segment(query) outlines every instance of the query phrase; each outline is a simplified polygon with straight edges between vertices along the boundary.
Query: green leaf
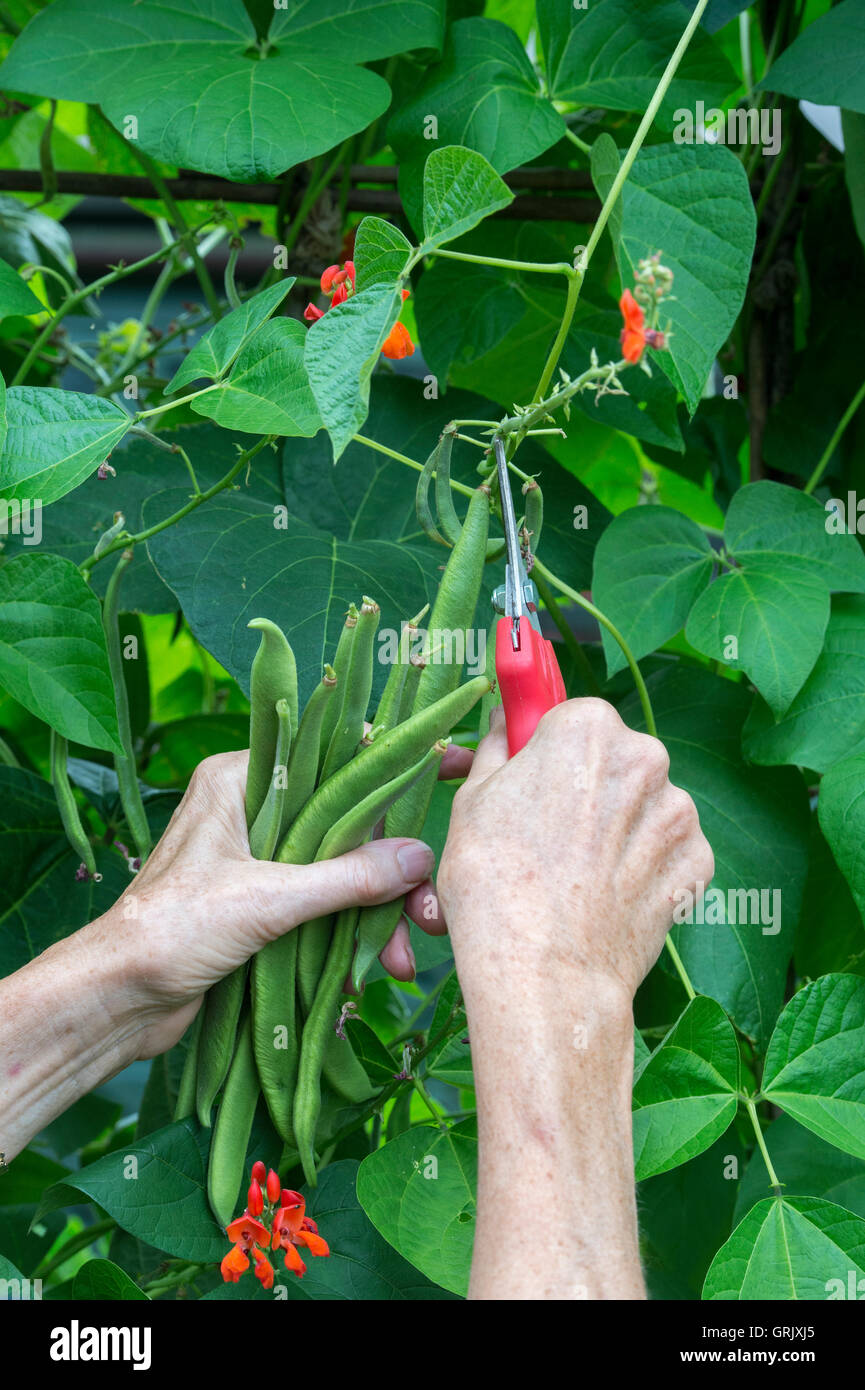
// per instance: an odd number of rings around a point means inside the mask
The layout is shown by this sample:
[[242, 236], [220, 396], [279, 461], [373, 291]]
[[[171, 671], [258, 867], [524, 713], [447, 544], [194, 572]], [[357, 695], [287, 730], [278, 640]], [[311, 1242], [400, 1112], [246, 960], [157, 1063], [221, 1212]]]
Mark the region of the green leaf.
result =
[[200, 379], [217, 380], [225, 374], [259, 329], [275, 312], [295, 283], [295, 277], [289, 277], [252, 296], [212, 326], [191, 349], [166, 387], [164, 394], [169, 397], [191, 383]]
[[199, 714], [156, 727], [149, 742], [151, 747], [145, 774], [147, 784], [152, 787], [185, 788], [198, 764], [205, 758], [219, 753], [243, 749], [249, 746], [249, 720], [244, 714]]
[[782, 717], [776, 721], [769, 706], [763, 700], [757, 699], [747, 719], [743, 734], [743, 750], [748, 760], [762, 764], [793, 764], [824, 772], [834, 763], [865, 749], [865, 598], [858, 595], [838, 595], [834, 599], [822, 649], [807, 679]]
[[421, 249], [426, 253], [465, 234], [485, 218], [512, 202], [514, 195], [485, 158], [473, 150], [457, 145], [431, 151], [424, 169], [423, 193], [424, 242]]
[[[680, 631], [695, 600], [710, 580], [716, 557], [703, 532], [688, 518], [666, 506], [634, 507], [613, 520], [601, 537], [595, 552], [593, 587], [594, 602], [619, 629], [637, 659], [656, 649]], [[602, 628], [602, 638], [610, 677], [627, 664], [618, 643]]]
[[708, 1272], [702, 1295], [704, 1300], [744, 1301], [757, 1300], [825, 1300], [831, 1297], [847, 1297], [848, 1277], [852, 1274], [854, 1283], [865, 1274], [865, 1221], [839, 1206], [811, 1197], [765, 1199], [755, 1205], [718, 1252]]
[[[781, 1007], [805, 877], [809, 824], [807, 791], [801, 775], [792, 769], [754, 769], [744, 763], [741, 753], [741, 731], [751, 700], [744, 686], [716, 678], [702, 669], [678, 667], [651, 675], [646, 681], [660, 734], [671, 757], [671, 782], [691, 794], [700, 816], [701, 827], [715, 854], [715, 875], [701, 907], [695, 908], [692, 919], [673, 926], [673, 939], [697, 991], [715, 998], [741, 1030], [764, 1046]], [[631, 694], [619, 708], [623, 718], [634, 727], [645, 727], [637, 699]]]
[[[703, 144], [690, 146], [664, 144], [641, 149], [621, 194], [621, 210], [611, 227], [622, 284], [631, 285], [639, 260], [661, 250], [663, 263], [674, 272], [673, 298], [664, 301], [662, 328], [670, 321], [671, 333], [668, 349], [647, 354], [684, 394], [691, 413], [695, 411], [717, 353], [726, 340], [743, 304], [756, 236], [756, 219], [745, 169], [731, 149]], [[599, 194], [605, 198], [616, 172], [608, 158], [602, 165], [592, 163]]]
[[211, 1215], [206, 1196], [206, 1163], [209, 1134], [191, 1120], [184, 1120], [95, 1161], [46, 1192], [39, 1215], [59, 1207], [80, 1204], [82, 1196], [105, 1210], [124, 1230], [174, 1257], [206, 1264], [219, 1262], [226, 1252], [226, 1236]]
[[131, 418], [116, 405], [101, 398], [65, 390], [24, 386], [10, 388], [7, 393], [7, 431], [0, 460], [0, 497], [6, 500], [37, 501], [45, 506], [63, 496], [89, 477], [122, 438], [131, 424]]
[[669, 1170], [705, 1151], [727, 1129], [736, 1112], [739, 1081], [739, 1049], [733, 1028], [718, 1002], [700, 995], [689, 1003], [683, 1014], [639, 1072], [633, 1095], [633, 1130], [636, 1176], [638, 1181]]
[[[727, 514], [724, 537], [726, 547], [739, 565], [719, 578], [695, 603], [686, 627], [686, 637], [700, 651], [748, 674], [777, 716], [784, 714], [812, 671], [822, 647], [828, 619], [830, 589], [862, 592], [865, 587], [865, 559], [854, 535], [831, 535], [826, 528], [826, 511], [814, 498], [785, 485], [764, 481], [743, 486], [734, 496]], [[736, 637], [739, 654], [732, 655], [726, 639]]]
[[5, 381], [0, 373], [0, 457], [2, 457], [3, 448], [7, 430], [7, 395]]
[[837, 863], [849, 886], [861, 915], [865, 916], [865, 808], [863, 804], [863, 788], [865, 784], [865, 753], [859, 753], [831, 766], [822, 779], [818, 805], [819, 823]]
[[797, 973], [804, 978], [814, 978], [835, 971], [865, 974], [865, 921], [854, 899], [849, 885], [839, 868], [828, 844], [820, 829], [817, 809], [812, 813], [807, 878], [795, 945], [794, 956]]
[[[605, 0], [604, 4], [578, 8], [551, 0], [537, 0], [538, 28], [544, 50], [551, 96], [556, 100], [616, 110], [641, 112], [647, 107], [670, 58], [686, 27], [687, 17], [679, 0]], [[739, 83], [725, 55], [707, 34], [698, 29], [692, 38], [661, 105], [658, 119], [661, 126], [670, 127], [675, 109], [703, 101], [707, 107], [721, 104]]]
[[130, 111], [138, 118], [137, 135], [128, 139], [156, 159], [235, 181], [272, 180], [285, 170], [325, 152], [366, 127], [387, 109], [392, 94], [380, 75], [318, 53], [279, 53], [258, 61], [243, 55], [214, 53], [204, 48], [161, 59], [103, 90], [100, 102], [106, 116], [123, 134]]
[[[775, 1172], [783, 1177], [785, 1197], [807, 1197], [822, 1198], [865, 1218], [865, 1162], [824, 1142], [788, 1115], [782, 1114], [762, 1132]], [[769, 1195], [769, 1179], [763, 1156], [756, 1149], [740, 1181], [736, 1204], [737, 1223], [758, 1202]]]
[[4, 261], [0, 260], [0, 319], [8, 315], [30, 315], [43, 312], [45, 307], [37, 298], [15, 269]]
[[400, 191], [412, 225], [421, 226], [421, 173], [429, 148], [430, 115], [436, 120], [434, 139], [441, 145], [462, 145], [480, 152], [499, 174], [532, 160], [563, 138], [564, 122], [542, 91], [539, 78], [516, 34], [505, 25], [486, 18], [465, 18], [451, 24], [442, 61], [429, 69], [425, 79], [395, 111], [388, 128], [388, 139], [396, 151], [400, 166]]
[[357, 1176], [357, 1194], [362, 1207], [376, 1228], [399, 1253], [435, 1283], [464, 1297], [468, 1288], [474, 1230], [477, 1175], [477, 1139], [475, 1119], [469, 1119], [445, 1131], [426, 1125], [413, 1127], [362, 1161]]
[[[21, 203], [19, 198], [12, 196], [0, 196], [0, 256], [13, 267], [19, 267], [25, 263], [43, 264], [56, 271], [67, 281], [80, 282], [76, 274], [76, 263], [68, 231], [57, 220]], [[49, 304], [55, 309], [66, 295], [65, 288], [52, 275], [44, 279], [45, 294]]]
[[767, 1052], [761, 1094], [829, 1143], [860, 1158], [865, 1158], [865, 978], [846, 974], [830, 974], [811, 983], [796, 993], [779, 1018]]
[[122, 753], [118, 737], [114, 695], [98, 601], [72, 562], [49, 553], [17, 556], [0, 567], [0, 602], [5, 616], [0, 641], [0, 686], [66, 738], [111, 752]]
[[446, 8], [442, 0], [298, 0], [293, 5], [276, 9], [268, 34], [270, 41], [288, 40], [284, 47], [291, 49], [313, 47], [323, 53], [343, 51], [356, 63], [363, 63], [416, 49], [441, 48]]
[[295, 319], [281, 318], [263, 324], [240, 352], [226, 381], [210, 394], [200, 396], [191, 403], [194, 412], [208, 417], [222, 427], [256, 435], [309, 436], [315, 434], [322, 425], [304, 365], [304, 353], [307, 329]]
[[109, 1259], [92, 1259], [80, 1268], [75, 1276], [72, 1288], [71, 1297], [77, 1301], [151, 1301], [148, 1296], [130, 1277], [123, 1269]]
[[842, 111], [842, 129], [844, 142], [845, 164], [845, 174], [853, 215], [860, 241], [865, 242], [865, 117], [861, 113]]
[[758, 89], [781, 93], [823, 105], [837, 105], [856, 112], [865, 112], [865, 73], [860, 59], [865, 43], [865, 14], [857, 0], [842, 0], [842, 2], [814, 20], [777, 59], [764, 79], [757, 84]]
[[354, 257], [358, 289], [365, 289], [380, 283], [394, 284], [402, 274], [412, 250], [411, 244], [398, 228], [378, 217], [368, 216], [361, 221], [357, 230], [354, 248]]
[[347, 1020], [347, 1033], [354, 1053], [366, 1072], [373, 1086], [378, 1087], [390, 1084], [399, 1070], [399, 1066], [384, 1044], [370, 1026], [360, 1017], [353, 1017]]
[[332, 308], [308, 330], [305, 351], [305, 363], [313, 395], [332, 443], [334, 462], [338, 460], [353, 437], [361, 428], [368, 414], [370, 379], [378, 361], [381, 348], [399, 314], [402, 302], [400, 292], [392, 285], [376, 284], [368, 289], [361, 290], [343, 303]]

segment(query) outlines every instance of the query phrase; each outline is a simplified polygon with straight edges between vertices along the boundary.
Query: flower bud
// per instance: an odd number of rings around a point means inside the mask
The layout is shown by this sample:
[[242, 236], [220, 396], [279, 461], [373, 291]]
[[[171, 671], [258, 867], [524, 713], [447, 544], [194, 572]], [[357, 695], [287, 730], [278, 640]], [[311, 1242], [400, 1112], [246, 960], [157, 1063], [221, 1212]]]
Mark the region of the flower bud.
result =
[[264, 1205], [263, 1196], [260, 1183], [254, 1178], [248, 1190], [248, 1198], [247, 1209], [250, 1216], [257, 1217], [262, 1214]]
[[279, 1201], [281, 1190], [281, 1181], [278, 1175], [272, 1168], [267, 1175], [266, 1190], [268, 1201], [273, 1204]]
[[251, 1178], [260, 1183], [265, 1180], [266, 1174], [266, 1167], [263, 1161], [259, 1160], [253, 1164], [251, 1171]]

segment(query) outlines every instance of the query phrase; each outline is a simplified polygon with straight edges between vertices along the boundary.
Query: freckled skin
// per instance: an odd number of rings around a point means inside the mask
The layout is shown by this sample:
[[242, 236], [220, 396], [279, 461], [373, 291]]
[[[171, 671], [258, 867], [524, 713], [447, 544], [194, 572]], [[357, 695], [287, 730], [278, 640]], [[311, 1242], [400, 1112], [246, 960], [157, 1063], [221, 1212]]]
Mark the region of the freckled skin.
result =
[[[633, 1060], [632, 996], [662, 949], [676, 891], [711, 880], [714, 864], [691, 798], [668, 782], [668, 757], [659, 741], [630, 731], [605, 701], [571, 700], [547, 713], [527, 746], [508, 762], [503, 718], [495, 719], [456, 802], [437, 881], [468, 1014], [478, 1105], [480, 1148], [478, 1207], [470, 1299], [643, 1299], [645, 1294], [638, 1256], [630, 1107]], [[503, 1228], [520, 1234], [503, 1240]]]

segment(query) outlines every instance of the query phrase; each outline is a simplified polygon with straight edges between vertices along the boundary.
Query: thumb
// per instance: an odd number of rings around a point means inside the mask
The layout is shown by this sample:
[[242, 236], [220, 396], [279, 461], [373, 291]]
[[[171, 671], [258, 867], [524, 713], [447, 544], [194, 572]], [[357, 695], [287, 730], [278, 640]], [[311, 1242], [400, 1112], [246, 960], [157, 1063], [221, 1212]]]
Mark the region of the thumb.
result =
[[382, 903], [397, 899], [430, 877], [435, 861], [434, 852], [419, 839], [378, 839], [340, 857], [307, 865], [285, 865], [263, 862], [251, 866], [269, 904], [264, 927], [275, 937], [302, 923], [350, 906]]

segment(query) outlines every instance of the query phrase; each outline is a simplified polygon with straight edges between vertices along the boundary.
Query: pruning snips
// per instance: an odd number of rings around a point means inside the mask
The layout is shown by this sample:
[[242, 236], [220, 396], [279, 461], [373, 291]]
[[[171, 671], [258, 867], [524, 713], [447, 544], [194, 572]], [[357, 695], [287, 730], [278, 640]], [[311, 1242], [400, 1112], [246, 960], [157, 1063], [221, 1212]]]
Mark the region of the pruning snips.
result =
[[507, 554], [505, 583], [493, 593], [493, 606], [502, 616], [496, 626], [496, 674], [505, 714], [509, 753], [511, 757], [525, 746], [543, 715], [554, 706], [566, 699], [565, 687], [552, 643], [542, 636], [538, 614], [538, 593], [535, 584], [529, 579], [520, 544], [504, 447], [501, 439], [496, 438], [494, 444]]

